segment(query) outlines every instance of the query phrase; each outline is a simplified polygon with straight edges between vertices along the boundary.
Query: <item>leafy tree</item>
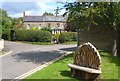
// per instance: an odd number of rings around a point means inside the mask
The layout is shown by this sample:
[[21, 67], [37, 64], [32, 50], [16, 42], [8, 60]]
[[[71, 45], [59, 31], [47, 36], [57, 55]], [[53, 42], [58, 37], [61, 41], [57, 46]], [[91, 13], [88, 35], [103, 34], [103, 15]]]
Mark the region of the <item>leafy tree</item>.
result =
[[55, 16], [58, 16], [59, 12], [61, 9], [62, 8], [56, 7], [58, 8], [54, 10], [55, 12]]
[[0, 19], [2, 24], [2, 28], [3, 30], [8, 29], [11, 27], [11, 17], [8, 16], [7, 12], [1, 9], [0, 10], [1, 14], [0, 15]]
[[120, 30], [119, 24], [120, 26], [120, 2], [108, 2], [110, 3], [106, 2], [101, 2], [103, 3], [95, 3], [94, 6], [95, 4], [98, 8], [100, 13], [99, 15], [101, 16], [102, 20], [100, 22], [104, 23], [104, 26], [112, 27], [110, 28], [113, 29], [115, 32], [115, 36], [113, 50], [113, 56], [117, 56], [117, 49], [119, 49], [118, 46], [118, 39], [117, 38], [119, 34], [118, 33], [119, 28]]
[[[80, 40], [79, 36], [80, 32], [79, 33], [80, 29], [89, 29], [91, 25], [92, 24], [96, 24], [93, 19], [93, 17], [95, 14], [93, 13], [97, 13], [97, 9], [93, 8], [92, 7], [92, 3], [85, 2], [79, 3], [80, 2], [75, 2], [73, 3], [66, 3], [64, 7], [66, 8], [66, 13], [62, 15], [64, 16], [67, 15], [68, 17], [67, 22], [71, 22], [69, 23], [74, 22], [74, 28], [77, 29], [78, 33], [78, 42], [77, 46], [81, 45], [80, 44], [79, 42]], [[87, 23], [86, 21], [87, 19]]]
[[[108, 27], [111, 27], [114, 31], [115, 29], [116, 34], [115, 35], [115, 39], [114, 50], [113, 55], [116, 56], [117, 54], [116, 50], [117, 35], [118, 35], [116, 31], [120, 29], [119, 24], [120, 26], [120, 2], [117, 3], [117, 2], [112, 3], [114, 2], [107, 3], [109, 2], [81, 2], [83, 3], [77, 2], [73, 2], [75, 3], [66, 3], [64, 7], [66, 8], [66, 12], [67, 13], [63, 14], [68, 16], [67, 22], [75, 22], [75, 26], [73, 26], [78, 28], [74, 28], [78, 30], [81, 29], [88, 29], [88, 30], [94, 25], [98, 25], [96, 26], [101, 27], [101, 25]], [[95, 16], [97, 18], [99, 18], [99, 21], [96, 22]], [[79, 42], [79, 40], [77, 41]], [[79, 43], [77, 44], [79, 45]]]
[[10, 29], [11, 27], [11, 17], [9, 17], [6, 11], [1, 9], [0, 10], [0, 38], [2, 38], [2, 34], [7, 30], [5, 29]]
[[46, 12], [42, 14], [44, 15], [42, 16], [53, 16], [53, 14], [48, 12]]
[[22, 29], [23, 27], [22, 20], [24, 19], [21, 17], [19, 18], [12, 18], [11, 23], [12, 25], [12, 29]]

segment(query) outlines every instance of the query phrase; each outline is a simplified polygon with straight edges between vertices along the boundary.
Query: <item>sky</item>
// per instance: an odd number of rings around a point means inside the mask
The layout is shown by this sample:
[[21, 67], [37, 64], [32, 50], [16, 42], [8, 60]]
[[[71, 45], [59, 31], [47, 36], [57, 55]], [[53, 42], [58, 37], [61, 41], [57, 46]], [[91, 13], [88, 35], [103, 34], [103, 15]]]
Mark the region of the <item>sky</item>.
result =
[[[56, 12], [54, 11], [57, 7], [62, 8], [63, 6], [64, 5], [57, 2], [67, 2], [65, 1], [69, 2], [73, 2], [76, 0], [3, 0], [1, 1], [0, 2], [0, 6], [1, 4], [0, 8], [6, 11], [7, 11], [7, 12], [9, 16], [14, 18], [23, 17], [23, 13], [24, 11], [26, 15], [30, 15], [37, 16], [35, 15], [39, 16], [43, 14], [45, 12], [50, 12], [54, 14]], [[59, 15], [62, 15], [65, 11], [65, 9], [62, 9], [59, 13]]]
[[[69, 2], [73, 2], [77, 0], [0, 0], [0, 8], [6, 11], [7, 11], [7, 12], [9, 16], [14, 18], [23, 17], [23, 13], [24, 11], [26, 15], [40, 16], [45, 12], [50, 12], [54, 14], [56, 12], [54, 11], [57, 7], [62, 8], [63, 6], [64, 5], [56, 2], [67, 2], [65, 1]], [[62, 15], [65, 11], [65, 9], [62, 9], [59, 13], [59, 15]], [[78, 0], [81, 1], [89, 1], [87, 2], [92, 1], [99, 1], [97, 0]], [[98, 0], [101, 1], [110, 1], [108, 0]], [[111, 0], [114, 1], [120, 1], [120, 0]]]

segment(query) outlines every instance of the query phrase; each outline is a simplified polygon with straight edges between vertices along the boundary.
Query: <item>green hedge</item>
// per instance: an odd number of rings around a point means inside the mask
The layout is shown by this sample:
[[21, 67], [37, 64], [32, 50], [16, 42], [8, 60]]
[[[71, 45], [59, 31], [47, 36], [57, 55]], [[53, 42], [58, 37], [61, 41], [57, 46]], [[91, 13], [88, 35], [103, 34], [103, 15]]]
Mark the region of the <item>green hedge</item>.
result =
[[41, 29], [41, 30], [48, 31], [52, 33], [52, 29], [49, 27], [44, 27], [42, 28]]
[[52, 38], [52, 34], [51, 33], [47, 31], [37, 30], [15, 30], [15, 40], [20, 41], [24, 41], [37, 42], [51, 42]]
[[36, 36], [34, 36], [35, 41], [38, 42], [51, 42], [52, 38], [52, 34], [48, 31], [41, 31], [43, 30], [39, 31], [36, 33]]
[[2, 39], [6, 40], [10, 40], [10, 30], [3, 30], [2, 35]]
[[59, 37], [59, 42], [62, 43], [67, 42], [76, 41], [77, 39], [77, 33], [75, 32], [62, 32]]

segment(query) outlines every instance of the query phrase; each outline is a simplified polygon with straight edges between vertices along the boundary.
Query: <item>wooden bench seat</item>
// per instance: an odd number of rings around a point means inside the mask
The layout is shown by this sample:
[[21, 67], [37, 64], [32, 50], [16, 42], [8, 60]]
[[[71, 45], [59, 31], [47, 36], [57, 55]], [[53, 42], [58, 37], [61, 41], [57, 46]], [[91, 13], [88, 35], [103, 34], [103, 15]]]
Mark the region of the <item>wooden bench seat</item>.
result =
[[84, 71], [90, 73], [101, 74], [102, 73], [101, 70], [98, 70], [86, 67], [80, 66], [73, 64], [68, 64], [68, 67], [75, 69]]
[[68, 64], [68, 67], [72, 68], [71, 69], [72, 76], [80, 76], [80, 78], [85, 79], [87, 79], [89, 81], [89, 79], [94, 79], [91, 81], [97, 80], [95, 79], [100, 79], [100, 76], [102, 72], [101, 69], [101, 58], [98, 51], [96, 49], [92, 44], [88, 42], [89, 43], [85, 43], [79, 46], [75, 52], [73, 56], [74, 61], [73, 62], [72, 64]]

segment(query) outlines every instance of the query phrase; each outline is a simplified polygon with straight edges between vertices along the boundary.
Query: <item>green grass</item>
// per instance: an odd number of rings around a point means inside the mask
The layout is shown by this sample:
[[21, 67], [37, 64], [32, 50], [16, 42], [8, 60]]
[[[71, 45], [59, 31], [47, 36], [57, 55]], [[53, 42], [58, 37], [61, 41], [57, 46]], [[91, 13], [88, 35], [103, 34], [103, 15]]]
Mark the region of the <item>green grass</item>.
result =
[[40, 45], [54, 45], [52, 43], [48, 42], [28, 42], [24, 41], [23, 43], [31, 44]]
[[77, 44], [77, 42], [75, 41], [71, 41], [73, 42], [70, 42], [60, 43], [64, 45], [69, 44]]
[[[27, 41], [23, 42], [24, 43], [30, 44], [41, 45], [55, 45], [53, 43], [47, 42], [25, 42]], [[60, 43], [59, 44], [67, 45], [70, 44], [77, 44], [77, 42], [75, 41], [70, 42]]]
[[[56, 62], [41, 70], [36, 72], [36, 73], [33, 74], [25, 78], [28, 79], [71, 79], [78, 80], [77, 78], [73, 77], [71, 77], [71, 75], [70, 70], [67, 66], [68, 63], [72, 63], [73, 61], [72, 55], [73, 54], [69, 55], [62, 59]], [[118, 65], [118, 59], [120, 59], [120, 58], [111, 56], [111, 53], [102, 51], [100, 51], [101, 56], [102, 60], [102, 79], [118, 79], [118, 66], [120, 69], [120, 65]]]

